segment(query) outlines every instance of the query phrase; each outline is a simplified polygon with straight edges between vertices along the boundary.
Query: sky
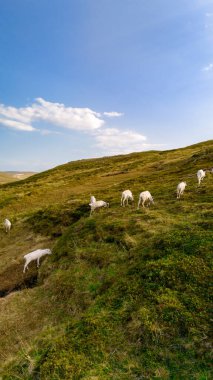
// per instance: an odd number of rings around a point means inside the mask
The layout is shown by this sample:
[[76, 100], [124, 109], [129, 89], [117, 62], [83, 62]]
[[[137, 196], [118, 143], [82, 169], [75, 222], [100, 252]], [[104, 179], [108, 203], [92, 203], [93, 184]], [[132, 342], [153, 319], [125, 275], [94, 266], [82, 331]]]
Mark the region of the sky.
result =
[[165, 150], [182, 147], [213, 138], [213, 0], [30, 0], [0, 0], [1, 15], [0, 20], [0, 171], [42, 171], [73, 160], [150, 150]]

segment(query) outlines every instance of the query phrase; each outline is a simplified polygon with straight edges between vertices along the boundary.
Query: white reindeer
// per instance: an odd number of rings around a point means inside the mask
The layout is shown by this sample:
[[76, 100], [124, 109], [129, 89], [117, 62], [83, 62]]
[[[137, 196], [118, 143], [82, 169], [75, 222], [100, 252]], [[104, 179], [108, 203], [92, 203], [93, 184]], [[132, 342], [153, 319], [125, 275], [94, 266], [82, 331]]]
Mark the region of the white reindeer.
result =
[[11, 226], [11, 221], [10, 223], [9, 219], [5, 219], [3, 224], [5, 229], [6, 233], [10, 232]]
[[133, 203], [134, 199], [132, 192], [130, 190], [126, 190], [122, 192], [121, 199], [121, 206], [125, 206], [125, 201], [128, 206], [128, 200], [131, 200]]
[[186, 182], [180, 182], [177, 187], [177, 199], [179, 199], [181, 195], [183, 195], [186, 185], [187, 186]]
[[198, 184], [199, 186], [201, 182], [204, 178], [206, 174], [206, 171], [205, 171], [201, 169], [197, 171]]
[[23, 273], [25, 273], [25, 270], [28, 269], [28, 266], [31, 261], [33, 261], [37, 260], [37, 267], [39, 267], [39, 261], [41, 257], [48, 254], [48, 255], [52, 254], [52, 251], [49, 249], [38, 249], [29, 253], [24, 256], [25, 262], [24, 266]]
[[154, 205], [154, 201], [153, 198], [150, 193], [149, 191], [143, 191], [145, 192], [141, 192], [139, 196], [138, 208], [138, 210], [140, 205], [142, 202], [142, 206], [145, 207], [145, 203], [147, 203], [147, 208], [152, 202]]
[[101, 201], [96, 201], [92, 203], [89, 204], [90, 208], [91, 206], [90, 216], [91, 216], [95, 209], [105, 207], [109, 207], [109, 203], [108, 203], [104, 201], [100, 200]]

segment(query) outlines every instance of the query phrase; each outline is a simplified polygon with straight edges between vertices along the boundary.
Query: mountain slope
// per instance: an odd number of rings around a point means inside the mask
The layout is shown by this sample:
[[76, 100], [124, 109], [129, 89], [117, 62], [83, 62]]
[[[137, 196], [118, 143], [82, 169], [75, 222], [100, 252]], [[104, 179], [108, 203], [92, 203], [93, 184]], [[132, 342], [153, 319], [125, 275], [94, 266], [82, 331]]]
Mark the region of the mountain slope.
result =
[[[136, 153], [128, 155], [73, 162], [34, 176], [23, 181], [0, 186], [0, 219], [7, 217], [12, 221], [12, 232], [7, 236], [4, 231], [0, 230], [0, 284], [0, 322], [2, 374], [2, 379], [154, 379], [211, 379], [210, 362], [209, 315], [210, 292], [209, 288], [212, 245], [212, 174], [208, 173], [201, 186], [197, 186], [196, 171], [201, 168], [211, 168], [213, 160], [213, 142], [211, 141], [172, 151]], [[150, 209], [136, 209], [136, 205], [120, 208], [120, 193], [127, 188], [132, 189], [136, 204], [139, 192], [149, 189], [156, 202]], [[27, 274], [23, 275], [23, 255], [35, 249], [53, 247], [53, 255], [44, 259], [39, 271], [32, 262]], [[101, 210], [90, 217], [88, 204], [91, 194], [110, 203], [110, 208]], [[178, 183], [184, 179], [187, 183], [187, 188], [182, 198], [177, 201], [175, 191]]]

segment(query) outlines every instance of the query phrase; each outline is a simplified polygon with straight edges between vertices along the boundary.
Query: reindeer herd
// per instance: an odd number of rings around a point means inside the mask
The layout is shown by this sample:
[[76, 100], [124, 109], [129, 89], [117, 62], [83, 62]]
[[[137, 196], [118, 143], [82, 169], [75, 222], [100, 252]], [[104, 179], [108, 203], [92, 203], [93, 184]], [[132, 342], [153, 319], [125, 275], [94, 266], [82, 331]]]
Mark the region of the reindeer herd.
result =
[[[154, 200], [152, 196], [149, 191], [144, 191], [139, 194], [138, 208], [137, 206], [138, 210], [141, 203], [143, 208], [146, 204], [148, 208], [151, 204], [154, 204]], [[91, 197], [89, 205], [91, 208], [90, 215], [93, 215], [92, 214], [95, 210], [96, 209], [104, 207], [109, 207], [109, 203], [106, 202], [101, 200], [97, 201], [96, 202], [96, 197], [92, 196]], [[121, 206], [125, 207], [128, 203], [129, 201], [134, 202], [134, 198], [132, 193], [130, 189], [123, 191], [121, 195]], [[180, 182], [177, 186], [176, 192], [177, 194], [177, 199], [179, 199], [184, 192], [185, 188], [188, 184], [185, 182]], [[198, 186], [200, 186], [201, 182], [204, 178], [206, 174], [207, 171], [213, 172], [213, 169], [208, 169], [204, 171], [205, 170], [201, 169], [197, 171]]]
[[[49, 254], [53, 252], [49, 249], [38, 249], [29, 253], [24, 256], [25, 262], [23, 271], [25, 274], [25, 270], [28, 269], [28, 264], [32, 261], [37, 261], [37, 267], [39, 267], [39, 261], [42, 256]], [[149, 206], [155, 202], [152, 196], [149, 191], [144, 191], [139, 194], [138, 207], [142, 204], [142, 207]], [[102, 208], [109, 207], [109, 203], [102, 200], [97, 201], [95, 197], [91, 196], [89, 205], [90, 207], [90, 217], [96, 209]], [[121, 206], [125, 207], [129, 201], [134, 202], [134, 198], [132, 192], [129, 190], [124, 190], [121, 195]], [[197, 173], [198, 187], [200, 185], [206, 175], [206, 172], [210, 172], [213, 173], [213, 168], [205, 170], [202, 169], [198, 170]], [[183, 194], [186, 186], [187, 186], [186, 182], [180, 182], [177, 186], [176, 190], [177, 196], [178, 200]], [[3, 223], [4, 228], [7, 234], [9, 233], [12, 225], [9, 219], [6, 218]]]

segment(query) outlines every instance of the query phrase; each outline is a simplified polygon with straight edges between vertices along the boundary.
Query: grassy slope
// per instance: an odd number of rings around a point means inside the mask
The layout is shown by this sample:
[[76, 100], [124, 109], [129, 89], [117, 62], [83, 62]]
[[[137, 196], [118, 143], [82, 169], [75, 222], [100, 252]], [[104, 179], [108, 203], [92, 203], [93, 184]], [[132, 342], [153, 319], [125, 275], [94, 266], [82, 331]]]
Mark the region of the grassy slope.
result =
[[[1, 341], [0, 352], [3, 379], [143, 379], [210, 379], [209, 301], [210, 295], [209, 288], [212, 245], [212, 175], [208, 174], [199, 189], [196, 180], [196, 171], [200, 168], [211, 167], [213, 160], [213, 141], [174, 151], [137, 153], [129, 155], [73, 162], [34, 176], [29, 179], [0, 187], [0, 215], [2, 220], [6, 216], [11, 219], [13, 226], [9, 237], [0, 229], [0, 293], [7, 296], [0, 299], [0, 333]], [[120, 208], [120, 192], [128, 187], [132, 190], [136, 200], [140, 191], [149, 189], [155, 199], [155, 205], [149, 210], [138, 210], [134, 207]], [[37, 271], [33, 262], [26, 276], [22, 274], [24, 253], [40, 247], [53, 247], [53, 256], [44, 259], [45, 264]], [[91, 194], [110, 202], [110, 208], [102, 210], [89, 219], [88, 202]], [[177, 201], [175, 195], [176, 184], [185, 179], [188, 185], [182, 199]]]

